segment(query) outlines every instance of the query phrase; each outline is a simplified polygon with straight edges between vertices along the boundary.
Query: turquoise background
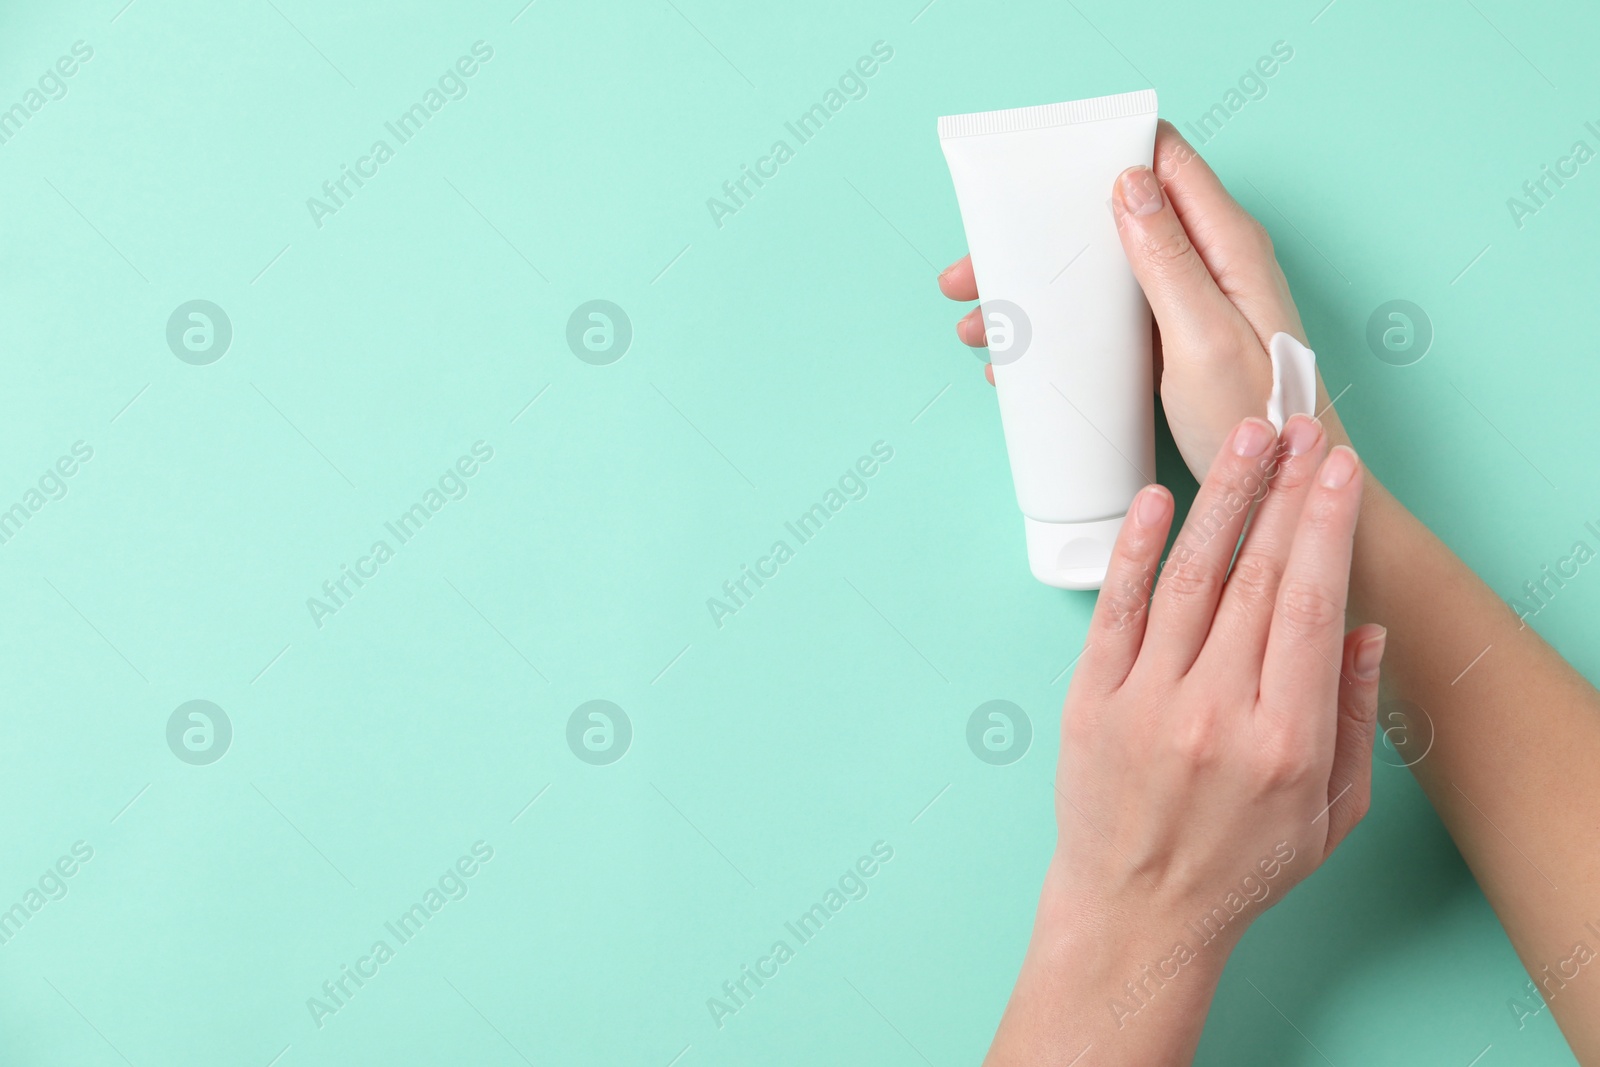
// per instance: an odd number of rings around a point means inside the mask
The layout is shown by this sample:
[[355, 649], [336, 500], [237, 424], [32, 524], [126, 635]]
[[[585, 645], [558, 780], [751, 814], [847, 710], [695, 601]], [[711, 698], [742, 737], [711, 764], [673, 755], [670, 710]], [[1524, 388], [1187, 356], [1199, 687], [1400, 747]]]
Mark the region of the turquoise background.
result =
[[[954, 1064], [978, 1061], [1005, 1004], [1051, 843], [1056, 715], [1093, 601], [1030, 578], [992, 396], [933, 279], [965, 247], [935, 117], [1157, 86], [1165, 116], [1192, 122], [1279, 40], [1295, 55], [1202, 151], [1274, 237], [1342, 416], [1379, 477], [1508, 599], [1600, 518], [1594, 427], [1598, 162], [1518, 229], [1505, 202], [1600, 119], [1592, 7], [1488, 0], [985, 5], [968, 0], [753, 5], [722, 0], [351, 5], [102, 0], [8, 7], [0, 21], [0, 108], [12, 105], [80, 39], [94, 55], [0, 150], [0, 304], [7, 356], [0, 398], [0, 509], [12, 505], [78, 440], [94, 455], [0, 550], [4, 602], [0, 910], [81, 840], [94, 854], [0, 951], [0, 1060], [7, 1064]], [[1198, 1060], [1207, 1064], [1572, 1063], [1546, 1010], [1519, 1029], [1509, 1006], [1528, 978], [1412, 777], [1378, 758], [1374, 812], [1330, 865], [1257, 924], [1227, 970]], [[720, 1030], [705, 1005], [878, 840], [894, 858]], [[894, 459], [720, 629], [705, 604], [880, 440]], [[320, 229], [305, 204], [480, 39], [494, 57]], [[714, 222], [706, 204], [880, 40], [894, 58], [734, 216]], [[480, 440], [494, 457], [320, 629], [305, 605]], [[319, 1029], [306, 1005], [478, 841], [494, 858]], [[1584, 572], [1534, 622], [1590, 678], [1600, 579]], [[1367, 317], [1391, 298], [1424, 307], [1436, 336], [1421, 362], [1393, 367], [1366, 347]], [[972, 709], [1000, 698], [1027, 710], [1032, 748], [1005, 767], [979, 762], [964, 741]], [[591, 298], [623, 307], [635, 334], [621, 361], [591, 366], [567, 347], [567, 318]], [[191, 366], [167, 347], [167, 317], [194, 298], [223, 307], [234, 335], [220, 361]], [[223, 759], [191, 766], [167, 747], [168, 716], [194, 698], [221, 706], [234, 734]], [[567, 746], [567, 719], [592, 698], [619, 704], [634, 730], [623, 759], [596, 767]], [[1168, 441], [1160, 477], [1193, 490]]]

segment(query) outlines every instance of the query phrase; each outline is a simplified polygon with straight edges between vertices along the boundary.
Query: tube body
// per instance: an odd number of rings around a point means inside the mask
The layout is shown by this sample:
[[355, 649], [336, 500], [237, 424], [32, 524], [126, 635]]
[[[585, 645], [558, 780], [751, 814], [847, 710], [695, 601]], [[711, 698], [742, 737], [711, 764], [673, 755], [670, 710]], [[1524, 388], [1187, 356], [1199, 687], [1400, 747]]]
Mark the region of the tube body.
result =
[[939, 134], [955, 187], [980, 296], [1011, 471], [1024, 522], [1031, 570], [1039, 580], [1062, 589], [1099, 589], [1113, 542], [1136, 492], [1155, 478], [1150, 311], [1121, 248], [1110, 200], [1116, 177], [1130, 166], [1152, 164], [1157, 118], [1154, 90], [1066, 103], [940, 118]]

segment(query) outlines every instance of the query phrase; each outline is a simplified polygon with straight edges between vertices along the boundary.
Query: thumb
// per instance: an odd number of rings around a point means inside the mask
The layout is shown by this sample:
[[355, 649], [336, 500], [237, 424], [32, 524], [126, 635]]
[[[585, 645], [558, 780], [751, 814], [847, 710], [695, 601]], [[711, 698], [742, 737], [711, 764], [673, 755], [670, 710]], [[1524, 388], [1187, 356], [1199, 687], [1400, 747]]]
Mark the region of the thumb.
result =
[[1147, 167], [1134, 167], [1119, 176], [1112, 201], [1119, 234], [1127, 259], [1154, 313], [1169, 359], [1181, 353], [1219, 364], [1238, 360], [1241, 343], [1259, 344], [1248, 324], [1218, 286], [1196, 249], [1155, 174]]

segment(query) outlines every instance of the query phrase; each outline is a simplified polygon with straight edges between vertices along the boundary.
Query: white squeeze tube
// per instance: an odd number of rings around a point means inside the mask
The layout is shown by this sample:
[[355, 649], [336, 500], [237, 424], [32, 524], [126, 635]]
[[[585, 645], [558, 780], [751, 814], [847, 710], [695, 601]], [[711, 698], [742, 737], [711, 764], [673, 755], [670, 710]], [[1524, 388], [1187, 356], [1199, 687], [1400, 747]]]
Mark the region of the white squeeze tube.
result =
[[1147, 90], [1078, 101], [941, 118], [937, 128], [953, 180], [981, 301], [1007, 451], [1024, 525], [1030, 569], [1039, 581], [1063, 589], [1098, 589], [1104, 579], [1113, 544], [1135, 494], [1155, 477], [1150, 311], [1121, 247], [1111, 204], [1115, 179], [1127, 167], [1152, 164], [1157, 118], [1157, 94]]

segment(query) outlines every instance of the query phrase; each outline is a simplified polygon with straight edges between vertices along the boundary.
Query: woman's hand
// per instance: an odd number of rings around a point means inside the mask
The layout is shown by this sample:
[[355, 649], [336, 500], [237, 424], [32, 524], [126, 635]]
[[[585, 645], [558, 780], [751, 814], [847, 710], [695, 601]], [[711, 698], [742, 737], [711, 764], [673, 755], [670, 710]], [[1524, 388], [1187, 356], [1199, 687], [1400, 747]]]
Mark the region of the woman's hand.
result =
[[1066, 1062], [1092, 1042], [1096, 1064], [1178, 1062], [1193, 1051], [1221, 965], [1251, 920], [1319, 866], [1368, 809], [1378, 673], [1386, 632], [1370, 624], [1344, 634], [1346, 590], [1364, 473], [1349, 447], [1332, 449], [1315, 418], [1291, 417], [1280, 442], [1267, 421], [1248, 418], [1225, 436], [1160, 577], [1157, 571], [1173, 515], [1173, 498], [1159, 485], [1141, 490], [1117, 541], [1065, 707], [1058, 778], [1058, 850], [1049, 871], [1027, 960], [989, 1062]]
[[[1121, 175], [1111, 196], [1119, 232], [1130, 264], [1154, 312], [1158, 331], [1156, 376], [1168, 422], [1184, 459], [1196, 478], [1203, 478], [1225, 435], [1242, 417], [1264, 416], [1273, 378], [1266, 345], [1280, 330], [1307, 344], [1301, 320], [1265, 229], [1232, 198], [1212, 171], [1169, 122], [1161, 121], [1155, 143], [1154, 168], [1135, 167]], [[979, 298], [970, 258], [965, 256], [940, 275], [939, 284], [944, 295], [963, 302]], [[957, 323], [958, 337], [971, 347], [986, 345], [981, 312], [976, 308]], [[1343, 430], [1335, 422], [1328, 427], [1336, 440], [1343, 440]], [[1319, 410], [1328, 401], [1319, 379]]]
[[[1277, 859], [1283, 870], [1265, 881], [1272, 901], [1316, 868], [1367, 810], [1378, 673], [1385, 633], [1374, 625], [1343, 633], [1351, 542], [1360, 501], [1361, 473], [1355, 453], [1342, 446], [1331, 451], [1317, 421], [1296, 415], [1287, 424], [1280, 449], [1270, 423], [1247, 419], [1225, 440], [1160, 576], [1154, 580], [1173, 511], [1171, 496], [1158, 485], [1142, 490], [1116, 548], [1065, 706], [1059, 774], [1057, 891], [1099, 912], [1128, 910], [1198, 920], [1244, 885], [1264, 880], [1261, 861]], [[1251, 503], [1260, 499], [1259, 511], [1240, 545]], [[1258, 908], [1227, 924], [1235, 934]]]

